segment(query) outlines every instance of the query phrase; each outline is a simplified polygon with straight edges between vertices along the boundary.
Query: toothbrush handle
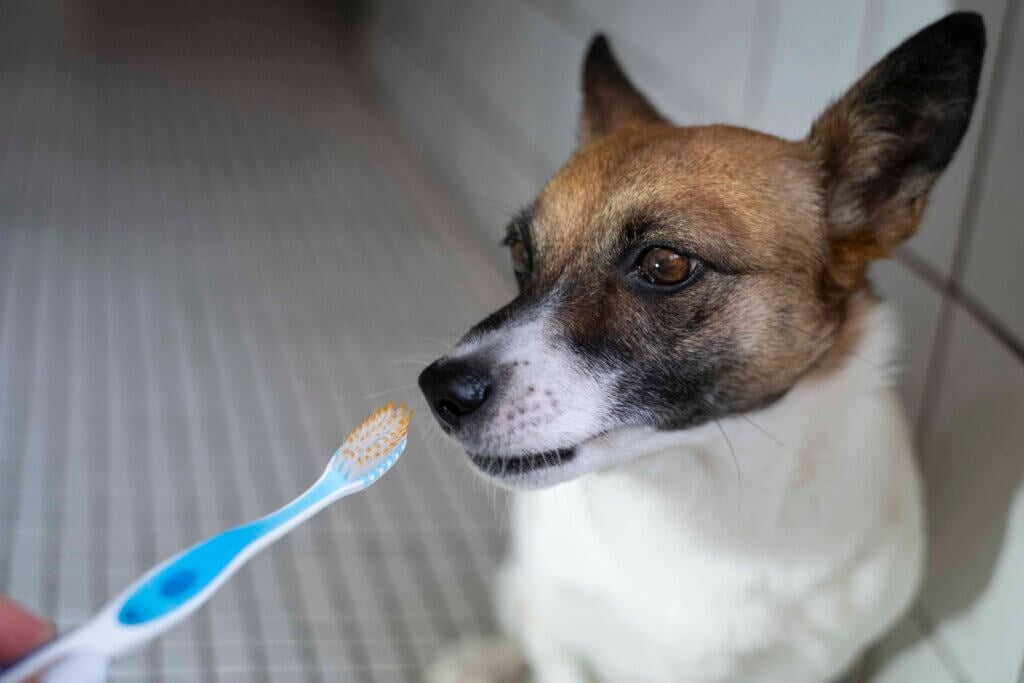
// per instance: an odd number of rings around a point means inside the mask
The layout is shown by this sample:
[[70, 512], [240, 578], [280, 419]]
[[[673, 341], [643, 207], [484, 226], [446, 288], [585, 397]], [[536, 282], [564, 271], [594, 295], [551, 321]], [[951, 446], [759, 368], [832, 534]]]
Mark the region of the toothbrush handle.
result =
[[108, 677], [109, 659], [104, 656], [88, 653], [83, 653], [69, 656], [59, 661], [42, 675], [42, 683], [105, 683]]
[[360, 482], [346, 482], [335, 470], [328, 470], [309, 490], [288, 504], [267, 516], [208, 538], [150, 570], [88, 622], [43, 646], [0, 673], [0, 683], [18, 683], [65, 658], [84, 653], [113, 657], [162, 633], [196, 610], [239, 568], [251, 557], [285, 533], [335, 500], [364, 487]]
[[246, 548], [266, 534], [260, 522], [253, 522], [221, 533], [203, 541], [180, 554], [168, 564], [147, 575], [145, 579], [123, 603], [117, 615], [118, 622], [128, 626], [143, 624], [167, 615], [188, 602], [204, 590], [228, 578], [242, 563], [236, 561]]
[[347, 491], [336, 471], [330, 469], [303, 494], [275, 512], [264, 517], [214, 536], [184, 551], [170, 561], [148, 573], [121, 599], [117, 619], [119, 623], [128, 627], [145, 624], [149, 625], [160, 619], [173, 616], [176, 621], [199, 606], [250, 557]]

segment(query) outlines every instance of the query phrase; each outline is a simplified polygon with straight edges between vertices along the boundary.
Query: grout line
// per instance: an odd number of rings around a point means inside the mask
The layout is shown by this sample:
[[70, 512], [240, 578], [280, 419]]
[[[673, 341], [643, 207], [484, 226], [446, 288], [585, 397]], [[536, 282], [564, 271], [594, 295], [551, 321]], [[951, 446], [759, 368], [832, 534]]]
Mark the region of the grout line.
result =
[[[942, 373], [945, 369], [949, 348], [949, 333], [951, 328], [955, 302], [966, 301], [959, 284], [963, 276], [971, 239], [977, 224], [980, 204], [979, 196], [987, 175], [987, 163], [993, 144], [994, 124], [999, 114], [1003, 94], [1008, 84], [1008, 52], [1011, 48], [1012, 29], [1017, 21], [1018, 2], [1012, 0], [1007, 5], [999, 35], [999, 43], [993, 58], [992, 74], [987, 88], [988, 94], [982, 118], [975, 125], [981, 125], [977, 148], [968, 182], [967, 197], [955, 246], [949, 276], [942, 288], [943, 299], [938, 322], [936, 326], [934, 347], [927, 371], [921, 407], [915, 431], [917, 439], [921, 444], [934, 415], [942, 387]], [[1013, 336], [988, 328], [1004, 343]], [[984, 311], [980, 306], [975, 304], [971, 315], [977, 316]], [[1021, 359], [1019, 344], [1014, 344], [1009, 347]], [[995, 321], [988, 314], [978, 320]]]
[[971, 679], [963, 669], [958, 659], [938, 632], [935, 620], [919, 600], [911, 609], [910, 614], [911, 619], [916, 623], [926, 641], [931, 645], [937, 657], [950, 675], [958, 683], [971, 683]]
[[878, 47], [872, 39], [880, 34], [884, 25], [887, 7], [885, 0], [866, 0], [860, 28], [856, 58], [857, 73], [863, 74], [872, 66], [874, 59], [874, 48]]
[[963, 287], [953, 281], [945, 279], [936, 269], [910, 250], [904, 249], [897, 253], [897, 260], [930, 286], [951, 299], [954, 303], [958, 304], [979, 324], [1019, 360], [1024, 364], [1024, 343], [981, 303]]

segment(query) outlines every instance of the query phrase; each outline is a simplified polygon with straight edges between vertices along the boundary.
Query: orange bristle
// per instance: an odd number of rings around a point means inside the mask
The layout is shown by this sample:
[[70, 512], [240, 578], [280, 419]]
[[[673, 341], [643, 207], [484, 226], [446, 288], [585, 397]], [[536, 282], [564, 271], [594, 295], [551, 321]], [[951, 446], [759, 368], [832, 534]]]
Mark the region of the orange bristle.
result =
[[400, 405], [390, 402], [374, 411], [349, 434], [339, 452], [338, 466], [347, 461], [358, 469], [371, 468], [379, 461], [393, 451], [407, 435], [413, 412], [404, 403]]

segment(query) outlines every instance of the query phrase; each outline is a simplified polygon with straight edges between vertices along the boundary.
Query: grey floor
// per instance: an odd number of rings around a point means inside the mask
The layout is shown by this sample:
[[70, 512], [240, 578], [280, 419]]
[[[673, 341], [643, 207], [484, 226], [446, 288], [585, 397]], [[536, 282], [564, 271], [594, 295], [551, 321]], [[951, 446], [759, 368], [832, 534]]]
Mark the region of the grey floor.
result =
[[372, 93], [346, 71], [351, 62], [325, 38], [283, 48], [265, 62], [233, 57], [230, 49], [182, 48], [184, 37], [126, 38], [124, 49], [77, 35], [73, 20], [44, 2], [0, 4], [0, 585], [0, 589], [66, 627], [79, 622], [151, 564], [210, 533], [274, 509], [313, 481], [347, 430], [382, 401], [410, 399], [419, 410], [404, 460], [379, 485], [330, 509], [250, 564], [192, 619], [114, 669], [115, 681], [412, 681], [441, 643], [489, 628], [488, 577], [500, 553], [505, 503], [471, 476], [457, 452], [439, 438], [412, 386], [420, 366], [509, 293], [509, 276], [498, 273], [496, 245], [484, 244], [374, 107]]

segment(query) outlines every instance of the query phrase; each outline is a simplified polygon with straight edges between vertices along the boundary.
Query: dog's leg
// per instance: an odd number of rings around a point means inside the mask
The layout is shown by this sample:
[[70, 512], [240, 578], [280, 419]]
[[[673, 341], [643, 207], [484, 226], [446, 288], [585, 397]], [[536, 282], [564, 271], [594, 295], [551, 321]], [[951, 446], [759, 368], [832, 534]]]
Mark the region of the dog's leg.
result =
[[536, 582], [523, 579], [513, 565], [505, 565], [499, 573], [497, 591], [497, 604], [498, 618], [505, 632], [512, 634], [521, 642], [530, 673], [529, 680], [533, 683], [589, 683], [593, 680], [577, 658], [565, 650], [564, 644], [549, 631], [549, 627], [535, 610], [531, 610], [531, 600], [546, 600]]

